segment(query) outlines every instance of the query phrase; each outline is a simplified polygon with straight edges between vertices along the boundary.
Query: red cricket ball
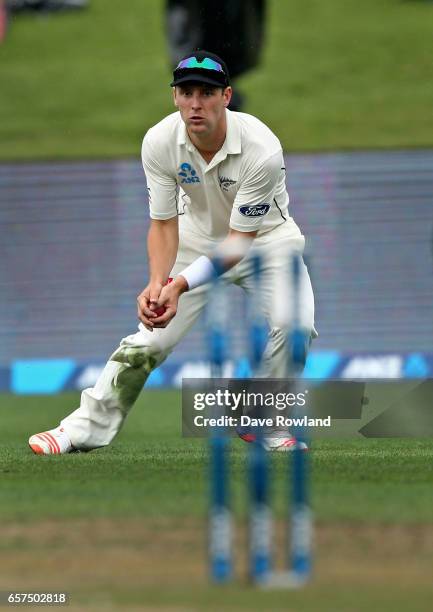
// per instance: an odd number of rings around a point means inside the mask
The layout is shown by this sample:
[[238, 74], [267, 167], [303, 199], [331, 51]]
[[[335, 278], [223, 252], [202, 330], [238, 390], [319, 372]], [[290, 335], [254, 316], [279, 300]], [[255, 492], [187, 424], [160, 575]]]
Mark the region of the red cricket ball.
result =
[[153, 310], [153, 311], [156, 315], [158, 317], [164, 314], [166, 310], [166, 308], [165, 306], [161, 306]]
[[[156, 317], [158, 317], [164, 314], [166, 310], [166, 306], [162, 306], [152, 311], [158, 316]], [[172, 282], [173, 281], [173, 277], [169, 277], [164, 285], [164, 286]]]

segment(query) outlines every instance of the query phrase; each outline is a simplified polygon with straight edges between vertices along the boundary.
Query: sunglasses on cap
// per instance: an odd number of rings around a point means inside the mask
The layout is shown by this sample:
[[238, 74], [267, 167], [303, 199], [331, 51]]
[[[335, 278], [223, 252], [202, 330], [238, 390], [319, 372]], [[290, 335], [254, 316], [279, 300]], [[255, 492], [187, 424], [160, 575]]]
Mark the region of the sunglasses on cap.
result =
[[209, 58], [205, 58], [201, 61], [197, 61], [196, 57], [192, 56], [179, 62], [179, 63], [175, 70], [184, 69], [191, 69], [191, 68], [212, 70], [225, 74], [225, 73], [221, 64]]

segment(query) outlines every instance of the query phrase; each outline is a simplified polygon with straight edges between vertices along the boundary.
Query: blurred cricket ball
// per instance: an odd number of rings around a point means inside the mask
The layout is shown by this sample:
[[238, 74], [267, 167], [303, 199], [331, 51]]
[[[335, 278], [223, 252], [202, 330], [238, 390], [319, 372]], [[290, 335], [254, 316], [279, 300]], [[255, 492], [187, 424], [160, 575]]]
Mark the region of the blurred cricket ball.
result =
[[[161, 306], [154, 310], [153, 311], [157, 316], [158, 317], [164, 314], [166, 310], [166, 308], [165, 306]], [[164, 285], [164, 286], [172, 282], [173, 280], [172, 276], [171, 278], [170, 276]]]

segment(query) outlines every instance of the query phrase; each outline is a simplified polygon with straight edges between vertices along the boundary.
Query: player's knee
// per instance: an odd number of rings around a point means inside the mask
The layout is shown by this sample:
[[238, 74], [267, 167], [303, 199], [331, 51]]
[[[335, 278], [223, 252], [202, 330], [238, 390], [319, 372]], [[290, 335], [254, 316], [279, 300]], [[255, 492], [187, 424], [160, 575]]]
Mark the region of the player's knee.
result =
[[166, 342], [161, 341], [161, 335], [144, 330], [126, 337], [121, 341], [120, 345], [111, 358], [112, 360], [127, 364], [134, 368], [142, 368], [150, 372], [164, 360], [170, 352], [170, 348], [166, 346]]

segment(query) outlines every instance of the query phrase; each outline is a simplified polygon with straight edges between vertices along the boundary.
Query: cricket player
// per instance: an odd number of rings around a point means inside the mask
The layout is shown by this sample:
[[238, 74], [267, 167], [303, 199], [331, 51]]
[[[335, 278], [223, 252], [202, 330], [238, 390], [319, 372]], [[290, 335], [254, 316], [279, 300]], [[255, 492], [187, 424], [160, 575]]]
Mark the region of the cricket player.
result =
[[[282, 378], [294, 373], [287, 355], [286, 334], [290, 320], [281, 317], [281, 308], [274, 308], [276, 291], [286, 310], [290, 311], [290, 297], [287, 293], [287, 261], [289, 252], [303, 253], [305, 239], [289, 213], [283, 154], [280, 142], [268, 127], [251, 115], [229, 111], [227, 107], [233, 94], [226, 63], [212, 52], [202, 51], [193, 52], [182, 59], [174, 71], [171, 85], [176, 112], [166, 117], [146, 133], [142, 147], [142, 161], [148, 187], [151, 223], [147, 239], [150, 277], [147, 285], [137, 298], [139, 331], [123, 339], [107, 363], [94, 387], [82, 391], [80, 406], [54, 429], [30, 436], [29, 445], [36, 454], [62, 454], [80, 450], [86, 451], [110, 444], [120, 429], [150, 373], [163, 362], [198, 319], [211, 293], [209, 289], [215, 274], [220, 273], [228, 283], [235, 283], [251, 294], [251, 299], [259, 300], [269, 326], [269, 341], [263, 359], [264, 372], [270, 377]], [[314, 297], [307, 269], [302, 262], [300, 274], [300, 324], [308, 341], [316, 335], [314, 327]], [[268, 437], [263, 441], [268, 450], [291, 451], [297, 442], [290, 434]], [[263, 255], [261, 296], [255, 295], [252, 266], [248, 256], [251, 251]], [[215, 271], [216, 255], [223, 268]]]

